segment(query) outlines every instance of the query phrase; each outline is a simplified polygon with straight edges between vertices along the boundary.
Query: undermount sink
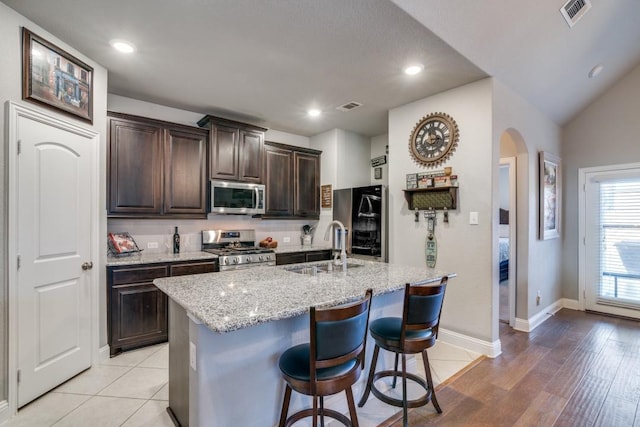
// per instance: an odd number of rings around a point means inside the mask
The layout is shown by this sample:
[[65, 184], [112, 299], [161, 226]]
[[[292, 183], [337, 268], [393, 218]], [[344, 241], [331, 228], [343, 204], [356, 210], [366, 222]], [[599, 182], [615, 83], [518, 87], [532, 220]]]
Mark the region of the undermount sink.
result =
[[[312, 265], [297, 265], [285, 268], [286, 271], [294, 272], [294, 273], [310, 275], [314, 276], [320, 273], [331, 273], [335, 271], [342, 272], [342, 265], [331, 265], [332, 268], [330, 270], [330, 263], [329, 262], [325, 263]], [[352, 268], [362, 267], [362, 265], [360, 264], [347, 263], [347, 271]]]

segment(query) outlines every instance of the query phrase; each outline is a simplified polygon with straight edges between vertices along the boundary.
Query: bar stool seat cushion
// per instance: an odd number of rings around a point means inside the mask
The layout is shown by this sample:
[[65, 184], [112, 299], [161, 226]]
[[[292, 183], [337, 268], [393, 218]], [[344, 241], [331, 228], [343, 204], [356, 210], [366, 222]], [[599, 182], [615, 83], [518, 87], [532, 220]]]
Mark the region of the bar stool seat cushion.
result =
[[[304, 381], [310, 381], [310, 343], [305, 343], [290, 348], [284, 352], [280, 358], [279, 363], [280, 370], [286, 375], [297, 380]], [[316, 373], [318, 381], [339, 377], [350, 372], [358, 362], [358, 359], [353, 359], [334, 367], [316, 369]]]
[[[380, 340], [391, 341], [400, 341], [402, 328], [402, 319], [397, 317], [384, 317], [371, 322], [370, 327], [370, 331], [372, 336], [376, 341]], [[428, 329], [424, 330], [406, 330], [406, 340], [423, 340], [430, 339], [434, 334], [433, 329]]]

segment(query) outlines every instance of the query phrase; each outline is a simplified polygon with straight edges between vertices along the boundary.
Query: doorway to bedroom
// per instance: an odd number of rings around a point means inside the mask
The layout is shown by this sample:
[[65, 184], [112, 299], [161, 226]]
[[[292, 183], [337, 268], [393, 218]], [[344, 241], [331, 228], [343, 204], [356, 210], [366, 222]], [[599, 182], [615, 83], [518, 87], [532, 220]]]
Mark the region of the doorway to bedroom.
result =
[[516, 243], [515, 239], [516, 203], [516, 157], [504, 157], [500, 159], [499, 174], [499, 228], [498, 232], [499, 248], [499, 310], [498, 317], [499, 321], [513, 327], [515, 323], [515, 291], [516, 287], [515, 278], [515, 253]]

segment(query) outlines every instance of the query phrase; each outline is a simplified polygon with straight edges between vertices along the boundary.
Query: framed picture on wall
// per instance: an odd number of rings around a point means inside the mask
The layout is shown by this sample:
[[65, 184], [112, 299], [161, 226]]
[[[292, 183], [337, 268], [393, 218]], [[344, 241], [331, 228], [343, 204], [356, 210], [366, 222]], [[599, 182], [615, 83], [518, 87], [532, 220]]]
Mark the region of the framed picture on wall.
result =
[[23, 65], [22, 99], [38, 103], [83, 120], [92, 123], [93, 113], [93, 68], [51, 43], [22, 27], [23, 49], [22, 57]]
[[558, 157], [546, 152], [539, 152], [539, 239], [544, 240], [556, 238], [560, 237], [561, 209], [561, 159]]

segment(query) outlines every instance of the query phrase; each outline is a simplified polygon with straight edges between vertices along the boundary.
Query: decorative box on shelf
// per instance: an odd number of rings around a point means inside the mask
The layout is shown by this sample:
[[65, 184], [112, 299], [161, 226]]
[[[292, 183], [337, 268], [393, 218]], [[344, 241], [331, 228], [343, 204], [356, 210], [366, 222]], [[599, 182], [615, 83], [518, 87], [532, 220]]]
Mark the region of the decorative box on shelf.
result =
[[432, 209], [441, 210], [445, 208], [449, 210], [456, 209], [457, 207], [458, 186], [448, 186], [446, 187], [416, 188], [403, 190], [406, 199], [408, 203], [409, 210], [415, 210], [413, 209], [423, 210]]

